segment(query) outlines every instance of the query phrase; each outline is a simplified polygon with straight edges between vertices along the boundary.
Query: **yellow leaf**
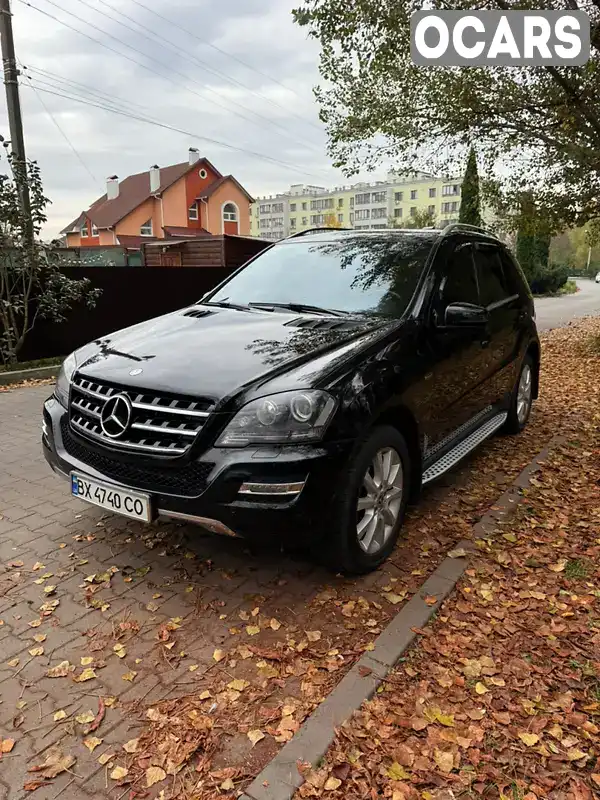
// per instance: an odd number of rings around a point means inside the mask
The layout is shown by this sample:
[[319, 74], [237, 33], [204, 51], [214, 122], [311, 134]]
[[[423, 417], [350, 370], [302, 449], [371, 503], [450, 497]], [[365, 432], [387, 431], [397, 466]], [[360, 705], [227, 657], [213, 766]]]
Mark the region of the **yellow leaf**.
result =
[[558, 573], [564, 571], [565, 568], [567, 563], [567, 559], [562, 559], [555, 564], [549, 566], [549, 569], [554, 572]]
[[337, 778], [332, 776], [325, 782], [324, 789], [327, 791], [333, 791], [337, 789], [341, 786], [342, 782], [341, 780]]
[[8, 666], [13, 668], [18, 666], [19, 662], [19, 658], [15, 658], [8, 662]]
[[228, 684], [228, 688], [236, 691], [241, 692], [245, 690], [250, 684], [246, 681], [242, 679], [235, 679]]
[[213, 658], [216, 662], [220, 662], [221, 661], [225, 658], [225, 654], [222, 650], [218, 649], [216, 649], [213, 654]]
[[199, 699], [202, 700], [210, 699], [212, 696], [210, 692], [206, 690], [199, 695]]
[[247, 733], [247, 736], [252, 743], [253, 747], [260, 741], [266, 737], [263, 732], [259, 730], [252, 730]]
[[44, 564], [40, 562], [36, 562], [32, 568], [33, 571], [39, 571], [37, 570], [42, 569], [46, 566]]
[[64, 710], [60, 710], [56, 712], [55, 711], [54, 717], [53, 717], [56, 722], [60, 721], [66, 718], [67, 718], [67, 714]]
[[194, 672], [198, 670], [199, 666], [198, 664], [193, 664], [195, 665], [190, 665], [189, 668], [188, 668], [190, 672]]
[[8, 738], [2, 740], [0, 747], [1, 753], [10, 753], [15, 745], [15, 740]]
[[407, 780], [411, 777], [400, 764], [395, 761], [386, 771], [387, 776], [392, 780]]
[[34, 657], [40, 656], [44, 654], [44, 648], [40, 646], [41, 647], [32, 648], [29, 650], [29, 654]]
[[258, 607], [256, 607], [252, 610], [251, 615], [254, 618], [258, 616], [260, 612], [260, 608]]
[[463, 548], [457, 548], [448, 552], [448, 557], [453, 559], [458, 558], [463, 558], [467, 556], [468, 552]]
[[315, 642], [319, 641], [321, 638], [321, 631], [307, 631], [306, 634], [309, 641], [314, 643]]
[[531, 747], [539, 742], [539, 736], [536, 734], [524, 732], [517, 733], [519, 738], [526, 746]]
[[78, 723], [83, 725], [91, 723], [95, 718], [95, 714], [91, 711], [87, 711], [76, 716], [75, 719]]
[[489, 690], [483, 683], [479, 682], [475, 685], [475, 690], [477, 694], [482, 695], [488, 692]]
[[56, 585], [49, 585], [44, 588], [44, 594], [49, 595], [53, 594], [56, 590]]
[[45, 641], [47, 637], [45, 634], [37, 634], [33, 637], [36, 642], [41, 643]]
[[97, 746], [101, 744], [103, 740], [96, 737], [89, 737], [83, 740], [84, 747], [85, 745], [90, 752], [93, 752]]
[[388, 592], [383, 594], [383, 596], [387, 601], [393, 605], [396, 605], [402, 602], [406, 597], [392, 592]]
[[84, 670], [79, 676], [74, 679], [77, 682], [85, 682], [93, 679], [97, 677], [94, 669], [90, 668]]
[[33, 628], [36, 628], [41, 626], [42, 620], [40, 619], [36, 619], [29, 622], [28, 625]]
[[113, 650], [118, 657], [122, 659], [126, 656], [126, 650], [123, 645], [119, 644], [118, 644], [113, 647]]
[[106, 707], [112, 707], [114, 706], [116, 702], [116, 698], [114, 697], [108, 697], [104, 699], [104, 703]]
[[270, 620], [270, 626], [272, 630], [277, 631], [282, 627], [281, 623], [276, 619], [274, 618]]
[[82, 667], [86, 667], [92, 664], [94, 660], [93, 657], [82, 657], [80, 662]]
[[122, 679], [129, 682], [133, 682], [136, 676], [137, 676], [137, 672], [132, 670], [122, 676]]
[[136, 738], [129, 741], [123, 745], [123, 749], [127, 752], [131, 754], [137, 752], [139, 744], [139, 738]]
[[260, 633], [260, 628], [257, 626], [246, 626], [246, 631], [249, 636], [254, 636]]
[[98, 763], [99, 763], [104, 766], [105, 765], [110, 761], [113, 759], [115, 754], [109, 752], [102, 755], [98, 758]]
[[27, 701], [21, 700], [20, 700], [16, 703], [16, 707], [20, 710], [24, 709], [27, 705]]
[[581, 759], [588, 758], [587, 754], [581, 750], [576, 748], [567, 751], [567, 758], [571, 761], [577, 761]]
[[445, 773], [450, 773], [454, 767], [454, 757], [452, 753], [442, 751], [436, 748], [434, 751], [434, 760], [440, 770]]
[[128, 770], [124, 767], [118, 766], [113, 769], [110, 775], [111, 779], [118, 781], [124, 779], [128, 774]]
[[513, 543], [517, 542], [517, 538], [515, 534], [511, 533], [505, 533], [507, 534], [503, 534], [503, 538], [507, 541]]
[[166, 772], [162, 768], [155, 766], [150, 766], [146, 771], [146, 787], [149, 788], [166, 778]]

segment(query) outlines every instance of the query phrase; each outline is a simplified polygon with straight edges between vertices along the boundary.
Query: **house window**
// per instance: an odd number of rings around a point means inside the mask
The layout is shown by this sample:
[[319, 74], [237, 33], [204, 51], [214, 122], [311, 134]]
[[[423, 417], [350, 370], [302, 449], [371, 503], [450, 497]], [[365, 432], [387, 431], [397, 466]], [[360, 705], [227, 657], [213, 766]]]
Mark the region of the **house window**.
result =
[[360, 210], [355, 211], [355, 220], [366, 220], [370, 219], [370, 210], [368, 209], [364, 209]]
[[371, 219], [375, 219], [380, 218], [378, 219], [385, 218], [387, 215], [387, 210], [385, 207], [377, 208], [372, 209]]
[[403, 209], [401, 208], [395, 208], [394, 211], [394, 217], [397, 218], [402, 218], [403, 213]]
[[140, 231], [140, 236], [153, 236], [153, 230], [152, 219], [150, 219], [141, 226]]
[[410, 210], [410, 216], [412, 217], [416, 216], [417, 210], [417, 208], [415, 207], [411, 207]]
[[223, 208], [223, 220], [226, 222], [237, 222], [238, 218], [237, 207], [232, 203], [226, 203]]
[[291, 203], [290, 206], [290, 212], [296, 212], [297, 204], [295, 203]]
[[338, 216], [338, 221], [339, 223], [343, 223], [344, 219], [344, 217], [343, 213], [339, 213]]
[[308, 203], [304, 202], [302, 204], [302, 210], [305, 211], [307, 210], [307, 204]]
[[305, 226], [308, 224], [308, 218], [304, 216], [303, 218], [302, 216], [302, 225]]
[[339, 198], [338, 201], [338, 208], [342, 208], [344, 204], [344, 200], [343, 198]]
[[83, 238], [87, 238], [89, 234], [88, 235], [88, 231], [87, 220], [81, 224], [80, 229], [80, 237]]
[[436, 196], [436, 188], [430, 188], [429, 191], [429, 198], [435, 198]]
[[387, 193], [386, 191], [382, 191], [380, 192], [374, 192], [372, 195], [372, 203], [378, 203], [385, 202], [387, 198]]
[[92, 236], [98, 236], [99, 234], [99, 232], [97, 227], [93, 222], [91, 230]]
[[430, 205], [429, 204], [428, 209], [429, 214], [435, 214], [435, 205]]
[[417, 198], [417, 190], [411, 190], [410, 197], [411, 200], [416, 200]]
[[363, 193], [355, 195], [355, 204], [360, 205], [369, 204], [371, 200], [371, 193]]
[[188, 212], [188, 219], [193, 221], [197, 221], [198, 219], [198, 208], [197, 203], [194, 203], [189, 207]]
[[297, 226], [297, 222], [296, 218], [290, 218], [290, 229], [295, 230]]
[[403, 192], [399, 191], [401, 192], [395, 192], [395, 202], [402, 202], [403, 200]]
[[458, 195], [460, 189], [459, 185], [447, 185], [442, 187], [442, 195], [445, 196]]

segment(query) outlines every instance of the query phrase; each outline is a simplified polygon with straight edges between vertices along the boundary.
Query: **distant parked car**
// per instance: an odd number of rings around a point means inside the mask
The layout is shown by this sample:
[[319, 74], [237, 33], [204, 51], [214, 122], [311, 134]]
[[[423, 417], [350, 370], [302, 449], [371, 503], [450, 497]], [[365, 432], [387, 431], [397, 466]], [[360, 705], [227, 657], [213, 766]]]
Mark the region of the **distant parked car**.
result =
[[451, 225], [442, 231], [430, 229], [363, 232], [315, 229], [296, 234], [263, 251], [195, 305], [110, 335], [81, 348], [65, 360], [53, 394], [43, 410], [43, 449], [54, 471], [69, 479], [72, 496], [147, 523], [159, 515], [192, 521], [227, 534], [293, 536], [308, 542], [336, 570], [358, 574], [374, 569], [391, 554], [399, 535], [408, 501], [496, 431], [519, 432], [526, 426], [538, 388], [540, 352], [531, 293], [515, 258], [497, 238], [473, 226]]

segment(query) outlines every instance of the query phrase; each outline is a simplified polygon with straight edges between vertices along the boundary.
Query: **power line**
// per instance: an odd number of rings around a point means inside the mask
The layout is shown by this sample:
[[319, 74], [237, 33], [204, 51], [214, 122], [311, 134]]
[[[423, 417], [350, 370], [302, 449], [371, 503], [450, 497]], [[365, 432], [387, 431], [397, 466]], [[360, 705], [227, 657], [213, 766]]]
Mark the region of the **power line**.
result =
[[[165, 74], [119, 51], [100, 40], [95, 38], [64, 21], [25, 0], [18, 0], [22, 3], [109, 50], [168, 81], [177, 87], [182, 88], [198, 97], [205, 102], [207, 98], [202, 94]], [[254, 124], [261, 124], [250, 117], [235, 111], [221, 103], [221, 96], [209, 87], [205, 87], [186, 74], [177, 70], [113, 35], [100, 29], [105, 36], [117, 42], [129, 50], [137, 53], [147, 60], [155, 63], [203, 89], [216, 97], [219, 101], [211, 100], [214, 104]], [[234, 101], [227, 101], [249, 113], [265, 121], [272, 127], [281, 127], [257, 113], [250, 111]], [[70, 11], [70, 15], [85, 25], [91, 24]], [[52, 0], [44, 1], [61, 11], [65, 11]], [[118, 20], [114, 21], [131, 31], [131, 28]], [[289, 134], [283, 128], [282, 130], [289, 139]], [[295, 142], [305, 147], [306, 143]], [[137, 31], [133, 30], [137, 35], [141, 35]]]
[[27, 68], [23, 68], [21, 73], [25, 76], [34, 92], [38, 100], [49, 117], [69, 146], [72, 151], [83, 167], [96, 185], [101, 186], [100, 182], [94, 175], [66, 133], [61, 126], [40, 95], [38, 90], [25, 70]]
[[[80, 83], [70, 78], [30, 65], [23, 65], [23, 68], [31, 72], [38, 73], [44, 78], [48, 78], [52, 81], [60, 85], [55, 88], [61, 88], [60, 84], [64, 84], [68, 87], [75, 86], [71, 91], [85, 92], [85, 98], [91, 93], [98, 95], [103, 100], [117, 106], [124, 106], [126, 110], [136, 107], [143, 112], [151, 111], [150, 107], [144, 106], [129, 99], [115, 99], [113, 95], [104, 92], [86, 84]], [[41, 78], [34, 76], [38, 81], [43, 82]]]
[[[289, 163], [261, 153], [243, 148], [209, 137], [149, 118], [122, 111], [115, 108], [84, 100], [80, 97], [68, 95], [37, 87], [40, 92], [68, 99], [115, 114], [149, 124], [187, 136], [197, 140], [206, 142], [222, 148], [252, 156], [284, 167], [295, 172], [316, 177], [322, 178], [325, 173], [319, 174], [307, 172], [303, 167]], [[28, 84], [23, 84], [24, 88], [28, 88]]]
[[[294, 117], [304, 123], [310, 125], [322, 133], [322, 129], [307, 119], [280, 105], [280, 104], [229, 75], [207, 64], [190, 51], [184, 49], [176, 42], [161, 34], [159, 38], [165, 42], [167, 42], [179, 53], [183, 53], [200, 65], [208, 72], [244, 89], [260, 99], [265, 100], [275, 107]], [[98, 2], [114, 11], [118, 14], [134, 23], [134, 24], [156, 36], [155, 32], [150, 28], [122, 11], [116, 8], [105, 0], [96, 0]], [[89, 7], [88, 3], [83, 0], [78, 0]], [[164, 20], [165, 18], [153, 11], [158, 17]]]
[[[162, 15], [147, 6], [138, 0], [131, 0], [137, 5], [164, 21], [172, 25], [195, 39], [203, 44], [241, 64], [241, 65], [278, 85], [287, 91], [299, 97], [298, 93], [275, 78], [259, 70], [238, 57], [228, 52], [208, 41], [203, 39], [191, 30], [187, 29], [173, 20]], [[307, 120], [306, 122], [319, 130], [321, 130], [317, 125]]]

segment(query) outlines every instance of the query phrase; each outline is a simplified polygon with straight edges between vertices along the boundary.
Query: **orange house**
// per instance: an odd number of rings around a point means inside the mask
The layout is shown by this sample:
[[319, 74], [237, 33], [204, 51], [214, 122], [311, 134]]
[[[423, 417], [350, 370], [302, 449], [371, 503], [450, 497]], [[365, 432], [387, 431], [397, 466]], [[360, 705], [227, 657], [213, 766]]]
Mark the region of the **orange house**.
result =
[[116, 175], [107, 180], [107, 192], [61, 232], [67, 237], [67, 246], [84, 247], [115, 245], [137, 249], [145, 242], [158, 239], [173, 238], [181, 239], [224, 234], [250, 236], [250, 205], [254, 200], [232, 175], [223, 176], [207, 159], [200, 157], [196, 149], [190, 148], [189, 161], [162, 168], [154, 166], [149, 171], [132, 175], [120, 182]]

